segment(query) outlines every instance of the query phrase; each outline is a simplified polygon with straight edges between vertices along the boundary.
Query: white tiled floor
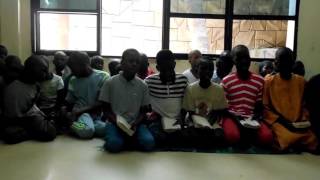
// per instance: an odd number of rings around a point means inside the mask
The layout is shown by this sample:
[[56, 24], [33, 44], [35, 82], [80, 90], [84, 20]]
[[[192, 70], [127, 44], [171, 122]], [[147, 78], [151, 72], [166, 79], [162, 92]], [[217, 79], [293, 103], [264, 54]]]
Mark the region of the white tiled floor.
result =
[[127, 152], [117, 155], [111, 154], [101, 151], [100, 146], [104, 143], [100, 140], [83, 141], [74, 139], [67, 137], [59, 137], [54, 142], [50, 143], [27, 142], [12, 146], [0, 144], [0, 180], [89, 180], [176, 180], [194, 180], [199, 179], [222, 180], [274, 180], [278, 179], [299, 180], [320, 180], [320, 157], [314, 156], [309, 154], [299, 155], [250, 155], [228, 154], [183, 153], [162, 152], [152, 153]]

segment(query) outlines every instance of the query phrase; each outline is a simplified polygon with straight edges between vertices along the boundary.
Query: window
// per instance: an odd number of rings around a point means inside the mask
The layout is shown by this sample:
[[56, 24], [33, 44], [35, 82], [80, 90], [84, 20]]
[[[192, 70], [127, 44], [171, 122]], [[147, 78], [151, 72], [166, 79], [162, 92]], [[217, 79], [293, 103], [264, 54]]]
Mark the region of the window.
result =
[[32, 0], [33, 41], [33, 51], [43, 53], [59, 50], [65, 50], [69, 51], [80, 50], [111, 57], [119, 57], [126, 48], [135, 48], [151, 57], [155, 57], [156, 53], [163, 48], [172, 50], [178, 58], [186, 59], [188, 52], [193, 49], [198, 49], [208, 56], [215, 57], [224, 50], [229, 50], [236, 45], [243, 44], [249, 47], [252, 58], [260, 59], [274, 58], [274, 53], [278, 47], [286, 46], [296, 51], [297, 41], [297, 31], [300, 0]]
[[93, 51], [97, 51], [97, 23], [96, 25], [97, 19], [96, 15], [75, 14], [51, 13], [42, 12], [39, 13], [40, 29], [40, 50], [72, 50]]
[[97, 54], [99, 53], [99, 36], [100, 32], [99, 23], [99, 0], [32, 0], [31, 4], [33, 16], [32, 17], [32, 21], [35, 25], [33, 28], [33, 51], [40, 53], [45, 53], [59, 50], [72, 51], [86, 51], [90, 53]]
[[163, 6], [163, 0], [102, 0], [102, 55], [113, 56], [120, 56], [125, 49], [130, 48], [135, 48], [149, 56], [154, 56], [162, 48], [162, 28]]

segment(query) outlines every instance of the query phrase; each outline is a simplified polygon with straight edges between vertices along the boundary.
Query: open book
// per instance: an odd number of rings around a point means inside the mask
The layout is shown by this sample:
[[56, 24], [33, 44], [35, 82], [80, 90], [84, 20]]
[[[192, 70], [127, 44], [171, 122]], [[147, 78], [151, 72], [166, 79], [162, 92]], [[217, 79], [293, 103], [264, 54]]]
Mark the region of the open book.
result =
[[209, 122], [207, 119], [207, 118], [197, 115], [192, 115], [192, 118], [194, 125], [195, 128], [208, 128], [213, 129], [213, 127]]
[[260, 127], [260, 123], [257, 121], [252, 119], [252, 117], [242, 120], [240, 120], [240, 124], [244, 127], [252, 129], [259, 129]]
[[165, 132], [169, 132], [168, 133], [176, 131], [181, 129], [181, 125], [179, 124], [177, 124], [177, 120], [173, 118], [162, 117], [161, 122], [162, 122], [162, 126]]
[[136, 132], [135, 131], [131, 129], [131, 125], [128, 123], [126, 119], [119, 115], [117, 115], [117, 126], [128, 135], [130, 136], [134, 136], [132, 135]]

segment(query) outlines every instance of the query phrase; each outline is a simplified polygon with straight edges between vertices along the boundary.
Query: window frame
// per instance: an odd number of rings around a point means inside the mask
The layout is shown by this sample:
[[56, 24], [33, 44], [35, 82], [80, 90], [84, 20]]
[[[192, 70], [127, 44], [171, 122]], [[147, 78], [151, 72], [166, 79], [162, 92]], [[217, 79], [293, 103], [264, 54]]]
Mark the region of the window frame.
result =
[[[232, 50], [233, 20], [289, 20], [295, 22], [294, 37], [294, 50], [293, 48], [295, 59], [297, 56], [298, 29], [299, 25], [300, 0], [296, 0], [296, 12], [294, 16], [278, 15], [238, 15], [234, 14], [234, 0], [225, 0], [225, 14], [207, 14], [185, 13], [181, 13], [171, 12], [171, 0], [163, 0], [163, 10], [162, 33], [162, 49], [169, 49], [170, 45], [170, 18], [190, 18], [213, 19], [220, 19], [225, 20], [225, 25], [224, 50]], [[102, 0], [96, 0], [97, 6], [97, 10], [61, 9], [54, 9], [40, 8], [40, 0], [31, 0], [31, 26], [32, 52], [38, 54], [51, 55], [57, 50], [40, 50], [40, 27], [39, 16], [40, 12], [66, 13], [83, 14], [95, 14], [97, 17], [97, 51], [87, 51], [89, 55], [101, 55], [102, 41]], [[188, 53], [175, 53], [176, 60], [184, 60], [188, 59]], [[209, 59], [215, 59], [220, 55], [214, 54], [205, 54], [203, 55]], [[274, 59], [252, 58], [254, 62], [255, 61], [273, 60]], [[122, 56], [102, 56], [109, 58], [119, 58]], [[66, 50], [62, 50], [68, 53], [74, 51]]]
[[[32, 31], [31, 29], [32, 48], [32, 52], [36, 54], [47, 55], [52, 55], [58, 50], [41, 50], [40, 45], [40, 13], [46, 12], [44, 13], [60, 14], [58, 13], [65, 14], [90, 15], [96, 15], [97, 19], [97, 29], [96, 34], [97, 38], [96, 47], [96, 51], [85, 51], [91, 56], [97, 55], [101, 54], [101, 6], [101, 0], [95, 0], [97, 4], [97, 8], [96, 10], [92, 10], [70, 9], [63, 9], [45, 8], [41, 8], [40, 5], [40, 0], [31, 0], [31, 21], [32, 27], [31, 25]], [[73, 52], [76, 50], [61, 50], [67, 53]]]

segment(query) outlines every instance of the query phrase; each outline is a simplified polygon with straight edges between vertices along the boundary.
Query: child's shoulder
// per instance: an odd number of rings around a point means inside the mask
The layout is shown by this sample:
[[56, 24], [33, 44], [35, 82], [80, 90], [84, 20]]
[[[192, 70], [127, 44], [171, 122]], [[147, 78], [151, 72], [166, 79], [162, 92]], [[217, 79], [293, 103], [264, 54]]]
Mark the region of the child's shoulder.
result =
[[183, 74], [177, 73], [176, 76], [176, 80], [184, 80], [187, 84], [188, 82], [188, 81], [187, 77]]
[[93, 72], [96, 76], [109, 77], [109, 73], [108, 73], [104, 71], [94, 69]]

